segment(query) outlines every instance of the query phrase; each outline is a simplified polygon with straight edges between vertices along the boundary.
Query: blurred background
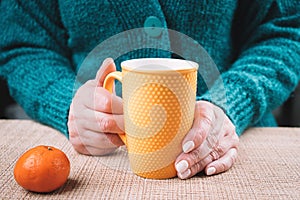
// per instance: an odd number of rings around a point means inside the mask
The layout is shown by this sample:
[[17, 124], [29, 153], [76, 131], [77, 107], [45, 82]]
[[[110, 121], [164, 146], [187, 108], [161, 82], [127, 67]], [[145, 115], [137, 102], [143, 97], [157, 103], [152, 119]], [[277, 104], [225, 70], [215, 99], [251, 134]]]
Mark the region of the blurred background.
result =
[[25, 113], [21, 107], [17, 104], [16, 104], [14, 100], [10, 97], [8, 89], [5, 81], [0, 78], [0, 118], [3, 119], [29, 119], [29, 118]]
[[[280, 107], [273, 112], [277, 121], [279, 125], [279, 126], [300, 127], [300, 84], [299, 84], [295, 91], [291, 94], [290, 98]], [[29, 117], [28, 117], [20, 106], [14, 102], [14, 100], [10, 97], [8, 89], [6, 84], [4, 80], [0, 79], [0, 91], [1, 95], [0, 100], [0, 118], [3, 119], [29, 119]]]

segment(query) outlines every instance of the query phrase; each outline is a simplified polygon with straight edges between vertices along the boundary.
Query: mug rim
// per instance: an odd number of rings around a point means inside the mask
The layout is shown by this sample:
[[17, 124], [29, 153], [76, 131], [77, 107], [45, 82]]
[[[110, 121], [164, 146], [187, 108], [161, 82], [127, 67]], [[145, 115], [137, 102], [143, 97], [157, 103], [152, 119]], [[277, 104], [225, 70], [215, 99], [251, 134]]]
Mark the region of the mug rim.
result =
[[[137, 58], [135, 59], [126, 60], [122, 62], [121, 63], [121, 68], [126, 70], [129, 71], [137, 72], [150, 73], [159, 73], [174, 72], [194, 71], [198, 70], [199, 65], [196, 62], [188, 60], [172, 58]], [[145, 64], [143, 63], [148, 62]]]

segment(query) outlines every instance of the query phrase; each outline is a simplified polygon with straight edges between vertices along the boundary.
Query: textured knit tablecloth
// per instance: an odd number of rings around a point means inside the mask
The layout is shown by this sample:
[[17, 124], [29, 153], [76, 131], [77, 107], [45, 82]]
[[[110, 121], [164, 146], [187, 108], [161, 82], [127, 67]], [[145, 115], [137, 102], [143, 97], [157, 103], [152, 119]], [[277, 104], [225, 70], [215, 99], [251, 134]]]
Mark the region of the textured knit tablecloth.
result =
[[[81, 155], [76, 152], [65, 137], [56, 130], [29, 120], [0, 120], [0, 159], [1, 163], [0, 174], [0, 199], [97, 199], [195, 199], [300, 199], [300, 128], [254, 128], [249, 130], [241, 136], [240, 140], [238, 160], [230, 170], [224, 173], [210, 177], [200, 174], [188, 180], [181, 180], [177, 178], [165, 180], [152, 180], [139, 177], [133, 174], [130, 169], [126, 150], [122, 148], [112, 155], [99, 157]], [[28, 149], [41, 144], [58, 147], [66, 153], [71, 163], [71, 170], [69, 178], [65, 185], [52, 193], [40, 194], [29, 192], [18, 186], [13, 177], [13, 169], [18, 157]]]

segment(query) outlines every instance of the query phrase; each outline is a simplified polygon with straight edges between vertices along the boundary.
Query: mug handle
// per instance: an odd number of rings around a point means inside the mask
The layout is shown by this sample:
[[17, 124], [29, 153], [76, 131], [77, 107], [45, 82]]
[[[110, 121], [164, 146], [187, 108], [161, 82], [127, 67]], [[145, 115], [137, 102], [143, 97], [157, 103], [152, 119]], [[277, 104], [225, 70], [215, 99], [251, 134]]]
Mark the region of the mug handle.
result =
[[[114, 71], [116, 72], [112, 72], [108, 74], [105, 78], [104, 82], [103, 87], [104, 88], [110, 92], [111, 93], [113, 93], [113, 88], [114, 80], [116, 79], [122, 83], [122, 73], [118, 71]], [[126, 135], [124, 134], [119, 134], [119, 136], [126, 146], [127, 146], [127, 142]]]

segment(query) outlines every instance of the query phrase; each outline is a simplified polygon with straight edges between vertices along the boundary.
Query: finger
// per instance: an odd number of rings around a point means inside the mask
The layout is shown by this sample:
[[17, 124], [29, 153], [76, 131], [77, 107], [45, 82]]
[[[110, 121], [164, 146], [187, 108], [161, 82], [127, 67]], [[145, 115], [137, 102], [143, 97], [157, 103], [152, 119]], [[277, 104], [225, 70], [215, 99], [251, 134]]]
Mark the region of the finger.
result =
[[105, 149], [92, 147], [90, 146], [84, 146], [81, 148], [76, 148], [74, 147], [76, 151], [82, 154], [87, 155], [98, 156], [107, 155], [115, 151], [118, 148]]
[[206, 157], [198, 163], [197, 163], [190, 168], [189, 168], [186, 170], [182, 172], [177, 172], [178, 177], [181, 179], [187, 179], [195, 175], [199, 172], [203, 170], [205, 166], [213, 160], [211, 156], [207, 155], [209, 156]]
[[236, 133], [234, 132], [233, 132], [229, 134], [225, 134], [225, 136], [219, 141], [217, 146], [215, 146], [209, 154], [213, 159], [213, 160], [217, 160], [218, 159], [224, 155], [232, 148], [237, 148], [237, 147], [239, 143], [239, 139]]
[[[87, 130], [79, 130], [74, 121], [69, 121], [68, 123], [69, 135], [69, 140], [72, 145], [76, 151], [83, 154], [90, 155], [103, 155], [109, 153], [107, 152], [111, 152], [119, 146], [121, 146], [124, 144], [118, 135], [114, 134], [107, 134], [94, 132]], [[94, 150], [89, 150], [85, 147], [93, 147]], [[79, 136], [79, 131], [81, 131], [81, 133]], [[98, 145], [101, 144], [101, 146]]]
[[[79, 115], [83, 108], [87, 108], [91, 110], [94, 110], [102, 112], [118, 114], [122, 114], [123, 112], [123, 99], [111, 93], [105, 89], [101, 87], [96, 87], [96, 81], [94, 80], [89, 80], [89, 81], [85, 83], [85, 85], [80, 88], [73, 99], [76, 99], [75, 105], [73, 110]], [[83, 103], [78, 103], [78, 102], [82, 102]]]
[[85, 120], [79, 123], [81, 123], [83, 128], [92, 131], [102, 133], [115, 133], [113, 134], [120, 133], [124, 133], [124, 116], [122, 115], [116, 115], [105, 113], [93, 111], [86, 111], [83, 118]]
[[78, 134], [79, 132], [77, 124], [75, 119], [77, 118], [71, 113], [72, 111], [72, 107], [71, 107], [69, 116], [67, 124], [68, 128], [69, 139], [74, 138], [75, 138], [80, 134]]
[[97, 148], [89, 146], [87, 146], [86, 149], [89, 153], [89, 155], [97, 156], [101, 156], [110, 154], [114, 152], [117, 148], [112, 148], [108, 149], [110, 148], [105, 149], [101, 148]]
[[211, 133], [219, 133], [223, 122], [218, 120], [217, 121], [218, 113], [217, 111], [215, 111], [219, 108], [211, 103], [204, 101], [198, 101], [196, 104], [195, 109], [195, 113], [193, 125], [192, 127], [185, 137], [182, 143], [183, 144], [182, 148], [183, 152], [187, 153], [199, 147], [208, 136], [213, 137], [211, 136], [215, 136], [216, 135]]
[[202, 146], [203, 146], [207, 143], [206, 139], [201, 146], [191, 152], [187, 154], [183, 153], [176, 159], [175, 164], [175, 168], [177, 172], [179, 178], [184, 179], [190, 177], [194, 175], [198, 172], [202, 170], [204, 168], [203, 165], [207, 162], [207, 164], [212, 161], [212, 159], [207, 161], [207, 159], [211, 157], [209, 155], [210, 151], [204, 150], [206, 151], [201, 150], [203, 149]]
[[238, 155], [237, 150], [236, 148], [231, 148], [228, 152], [219, 159], [212, 162], [206, 166], [205, 171], [207, 175], [211, 175], [221, 173], [226, 171], [231, 168], [233, 164], [234, 164], [236, 160]]
[[[200, 146], [200, 145], [206, 137], [206, 135], [209, 131], [211, 128], [211, 123], [201, 123], [202, 119], [203, 121], [203, 116], [210, 118], [211, 117], [213, 113], [207, 108], [202, 109], [203, 105], [199, 102], [197, 102], [195, 106], [195, 110], [194, 119], [192, 127], [185, 137], [182, 143], [183, 144], [182, 146], [183, 152], [187, 153]], [[213, 119], [209, 119], [210, 122]]]
[[85, 130], [85, 132], [81, 134], [81, 135], [77, 137], [83, 145], [97, 148], [101, 148], [105, 149], [114, 148], [124, 145], [124, 144], [118, 135], [114, 134], [106, 133], [102, 133], [94, 132], [89, 130]]
[[98, 125], [98, 130], [100, 130], [100, 132], [111, 133], [115, 133], [113, 134], [120, 133], [124, 133], [125, 128], [124, 127], [124, 116], [122, 115], [115, 115], [98, 112], [95, 112], [96, 117]]
[[[212, 149], [210, 149], [208, 143], [206, 139], [198, 148], [188, 153], [184, 153], [180, 154], [176, 160], [176, 164], [175, 167], [178, 173], [182, 173], [193, 166], [198, 163], [210, 154], [211, 151], [212, 153]], [[200, 167], [199, 168], [200, 170]]]
[[77, 136], [79, 132], [80, 133], [84, 133], [87, 129], [88, 130], [99, 133], [114, 133], [112, 134], [120, 133], [120, 134], [124, 133], [124, 119], [123, 115], [116, 115], [105, 113], [95, 111], [87, 109], [80, 111], [80, 117], [70, 114], [70, 116], [68, 122], [68, 126], [69, 136]]
[[96, 90], [95, 91], [93, 99], [94, 99], [93, 103], [91, 109], [102, 112], [117, 114], [122, 114], [123, 112], [123, 102], [122, 98], [110, 93], [110, 92], [103, 88], [98, 87], [94, 89]]
[[119, 147], [119, 146], [123, 146], [124, 144], [123, 140], [121, 139], [119, 135], [109, 133], [105, 133], [109, 140], [115, 145]]
[[116, 67], [113, 59], [111, 58], [106, 58], [103, 62], [101, 66], [96, 75], [96, 80], [98, 84], [98, 86], [102, 87], [106, 76], [110, 73], [114, 71], [116, 71]]
[[190, 168], [191, 172], [191, 176], [203, 170], [206, 165], [214, 160], [215, 160], [222, 156], [229, 151], [230, 148], [237, 147], [239, 140], [236, 134], [234, 135], [229, 135], [221, 139], [218, 145], [218, 146], [211, 150], [208, 143], [206, 139], [201, 146], [193, 151], [187, 154], [182, 154], [177, 158], [175, 167], [178, 173], [182, 174], [183, 173]]
[[210, 154], [205, 158], [198, 163], [197, 163], [193, 166], [185, 171], [181, 173], [177, 173], [178, 177], [181, 179], [187, 179], [195, 175], [201, 171], [205, 168], [207, 170], [205, 170], [207, 175], [211, 175], [227, 171], [230, 167], [231, 168], [235, 161], [237, 157], [237, 152], [236, 148], [231, 148], [230, 150], [219, 159], [214, 161], [215, 157]]
[[82, 154], [91, 155], [104, 155], [117, 149], [118, 147], [123, 145], [123, 143], [119, 137], [118, 135], [111, 134], [97, 133], [89, 131], [85, 131], [84, 133], [80, 135], [75, 131], [73, 134], [70, 134], [69, 140], [75, 150]]

